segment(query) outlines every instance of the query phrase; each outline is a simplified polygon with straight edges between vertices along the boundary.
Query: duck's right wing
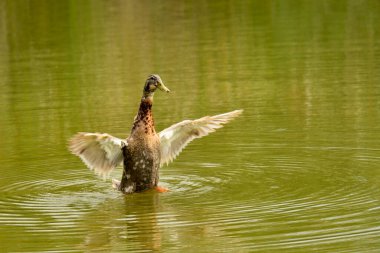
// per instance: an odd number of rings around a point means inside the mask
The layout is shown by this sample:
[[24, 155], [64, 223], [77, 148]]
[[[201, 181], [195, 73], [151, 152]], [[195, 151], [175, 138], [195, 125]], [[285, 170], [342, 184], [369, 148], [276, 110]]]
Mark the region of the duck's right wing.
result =
[[241, 114], [243, 110], [237, 110], [230, 112], [213, 116], [207, 116], [199, 119], [193, 120], [185, 120], [176, 124], [175, 124], [159, 133], [160, 140], [161, 162], [161, 166], [170, 162], [178, 155], [187, 144], [196, 138], [200, 138], [207, 135], [212, 132], [219, 128], [223, 127], [223, 125], [231, 120]]
[[97, 174], [103, 176], [104, 178], [108, 176], [111, 171], [116, 167], [122, 163], [123, 159], [123, 155], [122, 148], [127, 143], [120, 139], [105, 133], [85, 133], [81, 132], [83, 133], [78, 133], [70, 139], [69, 144], [69, 150], [74, 154], [80, 157], [85, 164], [92, 170]]

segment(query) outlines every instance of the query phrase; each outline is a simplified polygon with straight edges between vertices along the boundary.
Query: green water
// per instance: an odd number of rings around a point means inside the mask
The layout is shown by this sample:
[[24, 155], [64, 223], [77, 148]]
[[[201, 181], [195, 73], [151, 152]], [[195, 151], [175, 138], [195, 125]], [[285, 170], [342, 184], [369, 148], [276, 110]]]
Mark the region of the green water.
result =
[[[0, 252], [379, 252], [380, 240], [380, 1], [78, 1], [2, 1], [0, 8]], [[173, 92], [169, 94], [156, 92], [153, 110], [158, 131], [184, 119], [221, 113], [241, 108], [245, 110], [243, 115], [208, 137], [192, 142], [173, 163], [161, 169], [161, 185], [170, 189], [168, 193], [146, 193], [124, 196], [112, 189], [110, 180], [103, 181], [86, 168], [80, 160], [66, 151], [67, 140], [78, 131], [105, 132], [123, 138], [128, 136], [138, 105], [145, 79], [149, 73], [158, 73]], [[119, 169], [112, 173], [112, 178], [121, 178]]]

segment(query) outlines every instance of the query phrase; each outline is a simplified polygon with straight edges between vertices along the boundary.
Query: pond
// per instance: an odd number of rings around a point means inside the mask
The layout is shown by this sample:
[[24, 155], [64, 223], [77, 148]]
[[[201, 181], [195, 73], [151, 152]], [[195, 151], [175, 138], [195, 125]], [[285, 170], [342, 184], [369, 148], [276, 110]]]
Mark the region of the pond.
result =
[[[86, 1], [9, 1], [0, 1], [0, 252], [377, 252], [380, 242], [380, 1]], [[151, 73], [158, 73], [172, 93], [156, 92], [153, 109], [156, 129], [161, 130], [185, 119], [193, 119], [244, 108], [243, 114], [212, 134], [189, 144], [175, 161], [160, 169], [160, 184], [170, 190], [166, 193], [148, 192], [126, 196], [112, 189], [110, 179], [104, 180], [95, 175], [67, 149], [68, 139], [77, 132], [105, 132], [121, 138], [128, 137], [139, 104], [145, 79]], [[120, 179], [122, 171], [119, 167], [110, 177]]]

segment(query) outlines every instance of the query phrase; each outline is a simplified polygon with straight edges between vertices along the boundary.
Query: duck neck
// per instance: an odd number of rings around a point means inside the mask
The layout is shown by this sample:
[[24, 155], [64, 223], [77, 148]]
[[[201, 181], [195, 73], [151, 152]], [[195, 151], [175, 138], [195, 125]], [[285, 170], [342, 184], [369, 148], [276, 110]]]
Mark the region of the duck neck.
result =
[[144, 133], [150, 135], [155, 134], [154, 122], [152, 113], [153, 97], [154, 96], [146, 96], [144, 95], [141, 100], [138, 113], [137, 114], [134, 121], [132, 129], [132, 135], [133, 133], [137, 133], [141, 134]]

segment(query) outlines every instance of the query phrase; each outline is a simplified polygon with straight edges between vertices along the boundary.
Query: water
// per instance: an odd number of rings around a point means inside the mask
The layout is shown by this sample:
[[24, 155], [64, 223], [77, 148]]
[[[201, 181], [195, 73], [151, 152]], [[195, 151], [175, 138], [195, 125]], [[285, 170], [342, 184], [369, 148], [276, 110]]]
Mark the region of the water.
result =
[[[378, 1], [186, 1], [0, 1], [0, 242], [1, 252], [286, 252], [377, 252], [380, 246], [380, 56], [380, 5]], [[136, 112], [145, 78], [149, 73], [158, 73], [173, 92], [169, 94], [159, 93], [155, 95], [154, 114], [158, 131], [184, 119], [220, 113], [241, 108], [245, 110], [243, 115], [215, 133], [190, 144], [173, 163], [161, 169], [161, 185], [171, 190], [162, 194], [152, 192], [123, 196], [111, 188], [111, 182], [97, 178], [75, 157], [66, 150], [67, 140], [78, 131], [105, 132], [122, 138], [128, 135]], [[121, 178], [121, 169], [112, 172], [114, 178]]]

